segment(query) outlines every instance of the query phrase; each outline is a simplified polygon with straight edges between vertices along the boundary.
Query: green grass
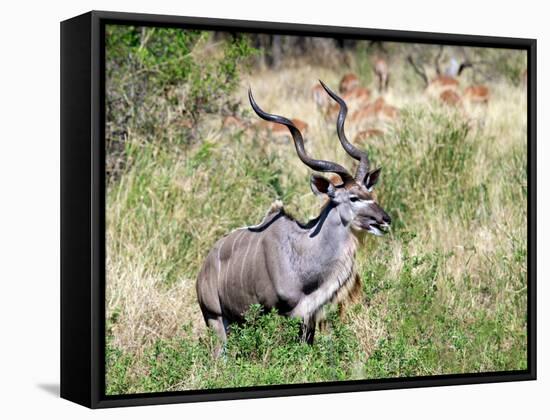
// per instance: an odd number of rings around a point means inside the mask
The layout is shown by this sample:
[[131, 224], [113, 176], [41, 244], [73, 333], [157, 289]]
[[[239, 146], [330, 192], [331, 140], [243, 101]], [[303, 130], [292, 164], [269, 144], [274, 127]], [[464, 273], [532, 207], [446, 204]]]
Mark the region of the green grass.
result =
[[[255, 132], [226, 132], [205, 124], [198, 140], [130, 137], [126, 143], [127, 171], [109, 184], [107, 194], [107, 394], [250, 386], [526, 369], [526, 326], [526, 201], [527, 197], [525, 105], [519, 89], [499, 84], [504, 103], [497, 98], [489, 106], [485, 123], [473, 122], [461, 113], [443, 109], [423, 98], [413, 97], [402, 105], [399, 120], [391, 126], [383, 140], [374, 140], [367, 146], [373, 163], [384, 166], [377, 199], [393, 219], [392, 233], [382, 238], [368, 236], [361, 245], [356, 260], [364, 291], [361, 300], [348, 308], [342, 320], [335, 316], [336, 308], [329, 308], [328, 327], [317, 335], [315, 344], [309, 347], [298, 340], [298, 321], [251, 308], [248, 323], [232, 330], [222, 358], [210, 357], [217, 340], [204, 326], [195, 295], [194, 282], [205, 255], [217, 239], [236, 227], [258, 223], [273, 201], [280, 198], [301, 220], [315, 215], [320, 206], [309, 191], [308, 171], [298, 160], [290, 143], [276, 143]], [[332, 122], [325, 124], [312, 112], [307, 148], [317, 157], [334, 159], [351, 167], [336, 140]], [[291, 103], [295, 99], [293, 91], [273, 92], [272, 101]], [[513, 106], [520, 118], [503, 118], [501, 110]]]
[[107, 378], [107, 394], [119, 394], [137, 392], [159, 392], [178, 389], [212, 389], [230, 387], [254, 386], [260, 384], [302, 383], [351, 379], [358, 368], [356, 357], [359, 347], [351, 330], [332, 313], [329, 317], [330, 329], [322, 334], [312, 347], [299, 340], [299, 322], [295, 319], [282, 317], [273, 312], [262, 314], [261, 307], [252, 306], [246, 317], [247, 323], [240, 326], [234, 326], [229, 337], [222, 356], [216, 359], [211, 356], [217, 343], [216, 337], [211, 332], [198, 340], [191, 336], [191, 327], [184, 328], [181, 337], [157, 341], [146, 350], [140, 364], [146, 374], [139, 376], [132, 373], [136, 360], [111, 345], [107, 345], [107, 364], [109, 374]]

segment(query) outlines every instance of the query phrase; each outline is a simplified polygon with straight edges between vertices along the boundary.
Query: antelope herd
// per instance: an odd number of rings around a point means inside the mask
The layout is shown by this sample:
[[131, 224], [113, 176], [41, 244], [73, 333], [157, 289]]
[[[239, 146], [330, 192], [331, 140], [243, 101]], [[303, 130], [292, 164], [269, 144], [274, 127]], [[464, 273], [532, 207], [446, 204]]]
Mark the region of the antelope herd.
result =
[[441, 46], [435, 60], [435, 75], [431, 80], [428, 76], [424, 64], [418, 62], [410, 54], [406, 59], [416, 74], [421, 78], [424, 83], [426, 95], [441, 102], [446, 105], [456, 107], [462, 107], [463, 104], [474, 105], [487, 105], [490, 98], [490, 89], [485, 85], [469, 85], [462, 91], [459, 78], [465, 69], [474, 67], [473, 63], [468, 60], [466, 60], [459, 64], [457, 59], [452, 56], [449, 66], [445, 72], [442, 72], [440, 65], [440, 59], [443, 52], [443, 47]]
[[[372, 137], [383, 137], [390, 123], [399, 118], [399, 109], [388, 101], [388, 97], [395, 97], [395, 87], [390, 93], [390, 65], [387, 59], [377, 56], [371, 62], [374, 87], [364, 85], [362, 76], [351, 72], [342, 75], [337, 86], [341, 97], [350, 107], [350, 115], [348, 119], [348, 128], [353, 135], [353, 141], [359, 144]], [[480, 106], [484, 108], [489, 104], [491, 93], [488, 86], [481, 84], [473, 84], [462, 87], [461, 79], [465, 70], [474, 67], [475, 63], [466, 58], [461, 63], [456, 57], [451, 56], [446, 67], [442, 70], [441, 61], [444, 49], [441, 45], [433, 66], [433, 70], [418, 58], [409, 55], [401, 65], [410, 65], [413, 70], [421, 79], [424, 85], [424, 95], [429, 99], [444, 106], [460, 109], [461, 111], [472, 110]], [[276, 140], [281, 138], [288, 142], [291, 137], [289, 131], [283, 126], [269, 121], [253, 122], [229, 115], [223, 122], [223, 127], [227, 129], [252, 130], [264, 133]], [[333, 120], [339, 113], [339, 105], [330, 99], [322, 85], [316, 83], [311, 89], [311, 96], [319, 112], [328, 121]], [[291, 121], [303, 134], [308, 134], [310, 127], [306, 122], [296, 116], [292, 116]], [[427, 75], [430, 69], [433, 76]], [[526, 79], [523, 74], [522, 82]]]
[[[378, 95], [373, 94], [370, 89], [362, 84], [359, 76], [353, 73], [346, 74], [340, 79], [339, 88], [342, 99], [350, 105], [353, 111], [350, 116], [349, 121], [350, 128], [357, 133], [354, 137], [355, 142], [365, 139], [374, 133], [378, 136], [383, 135], [384, 129], [384, 123], [394, 121], [398, 116], [399, 112], [398, 108], [388, 103], [384, 97], [388, 89], [389, 79], [389, 70], [387, 62], [381, 58], [376, 58], [373, 63], [373, 71], [378, 81], [377, 85]], [[325, 95], [321, 94], [323, 90], [322, 86], [316, 84], [312, 89], [313, 98], [327, 119], [334, 119], [340, 110], [338, 104], [328, 102]]]

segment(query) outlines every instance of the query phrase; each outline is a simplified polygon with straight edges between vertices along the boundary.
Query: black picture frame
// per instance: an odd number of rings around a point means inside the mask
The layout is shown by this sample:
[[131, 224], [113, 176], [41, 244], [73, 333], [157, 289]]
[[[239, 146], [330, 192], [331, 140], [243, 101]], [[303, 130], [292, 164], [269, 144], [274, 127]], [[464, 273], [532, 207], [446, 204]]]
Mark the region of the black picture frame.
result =
[[[297, 395], [376, 390], [530, 380], [536, 378], [536, 40], [511, 38], [326, 26], [125, 13], [94, 11], [61, 22], [61, 397], [91, 408], [97, 408]], [[105, 25], [111, 23], [179, 27], [210, 30], [270, 33], [422, 43], [520, 49], [527, 51], [528, 63], [528, 233], [527, 326], [528, 330], [527, 369], [522, 371], [495, 372], [374, 380], [364, 380], [212, 390], [202, 390], [109, 396], [105, 395], [105, 196], [104, 109], [105, 91], [104, 68], [105, 63], [104, 44]]]

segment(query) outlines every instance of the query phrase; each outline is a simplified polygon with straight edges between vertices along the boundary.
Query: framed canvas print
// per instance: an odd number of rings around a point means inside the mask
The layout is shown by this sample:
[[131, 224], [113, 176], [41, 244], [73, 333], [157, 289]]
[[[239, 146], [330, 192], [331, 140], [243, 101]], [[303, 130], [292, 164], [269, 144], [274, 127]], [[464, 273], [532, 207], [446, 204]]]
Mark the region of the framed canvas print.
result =
[[536, 378], [535, 331], [535, 260], [536, 40], [103, 12], [90, 12], [61, 23], [61, 396], [90, 408], [525, 380]]

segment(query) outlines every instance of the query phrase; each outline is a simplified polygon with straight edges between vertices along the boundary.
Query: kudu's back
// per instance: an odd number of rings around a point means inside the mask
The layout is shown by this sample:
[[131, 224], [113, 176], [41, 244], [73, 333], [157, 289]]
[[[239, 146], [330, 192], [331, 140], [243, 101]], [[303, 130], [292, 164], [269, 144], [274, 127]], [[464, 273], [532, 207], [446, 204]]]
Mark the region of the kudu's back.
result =
[[[200, 306], [207, 323], [209, 318], [223, 316], [230, 322], [240, 321], [244, 313], [252, 303], [259, 303], [258, 290], [269, 288], [265, 270], [265, 256], [262, 248], [262, 234], [258, 232], [252, 232], [247, 227], [232, 232], [218, 241], [208, 255], [199, 274], [197, 282], [197, 293]], [[256, 283], [250, 280], [256, 278]]]
[[277, 279], [285, 275], [285, 260], [281, 248], [280, 231], [284, 229], [285, 221], [281, 213], [270, 213], [260, 225], [237, 229], [219, 240], [211, 250], [206, 258], [196, 283], [198, 300], [203, 315], [207, 324], [215, 329], [222, 338], [226, 335], [220, 331], [222, 326], [225, 330], [228, 324], [243, 321], [244, 315], [252, 304], [260, 304], [266, 309], [276, 308], [284, 314], [291, 298], [283, 299]]

